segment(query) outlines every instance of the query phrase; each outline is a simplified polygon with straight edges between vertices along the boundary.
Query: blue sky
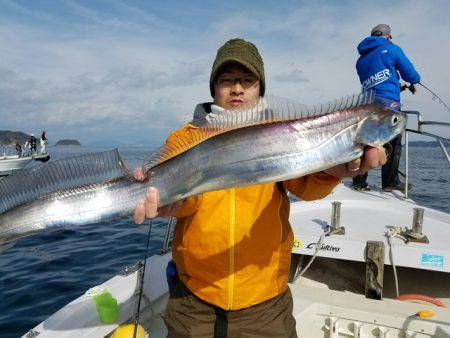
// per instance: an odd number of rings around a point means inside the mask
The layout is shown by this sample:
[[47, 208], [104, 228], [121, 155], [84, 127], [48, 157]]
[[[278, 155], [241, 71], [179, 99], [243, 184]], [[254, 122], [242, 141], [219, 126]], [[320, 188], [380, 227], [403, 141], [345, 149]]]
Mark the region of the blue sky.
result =
[[[208, 81], [210, 70], [217, 48], [230, 38], [241, 37], [256, 43], [265, 62], [267, 83], [267, 94], [293, 98], [307, 104], [314, 104], [358, 92], [360, 87], [354, 67], [357, 57], [356, 46], [376, 23], [389, 23], [393, 30], [394, 42], [399, 44], [417, 67], [424, 82], [433, 88], [445, 99], [450, 100], [448, 57], [450, 53], [450, 1], [281, 1], [212, 2], [208, 1], [20, 1], [0, 0], [0, 129], [19, 130], [30, 133], [46, 129], [51, 140], [63, 138], [77, 138], [83, 143], [106, 139], [117, 139], [127, 143], [142, 141], [150, 144], [161, 143], [170, 131], [181, 126], [191, 115], [196, 103], [210, 100]], [[403, 95], [403, 103], [407, 109], [421, 110], [428, 119], [450, 121], [450, 113], [431, 99], [430, 95], [419, 89], [417, 96]]]

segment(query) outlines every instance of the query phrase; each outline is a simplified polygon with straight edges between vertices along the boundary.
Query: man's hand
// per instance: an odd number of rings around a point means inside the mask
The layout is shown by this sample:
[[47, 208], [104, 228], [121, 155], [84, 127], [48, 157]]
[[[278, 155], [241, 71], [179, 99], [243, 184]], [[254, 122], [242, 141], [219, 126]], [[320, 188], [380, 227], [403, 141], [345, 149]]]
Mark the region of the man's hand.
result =
[[[182, 201], [177, 202], [163, 207], [158, 209], [159, 197], [158, 192], [156, 188], [150, 187], [147, 191], [145, 199], [139, 202], [135, 209], [134, 220], [136, 224], [142, 224], [145, 218], [153, 219], [159, 216], [175, 216], [182, 203]], [[146, 178], [142, 168], [139, 167], [135, 169], [134, 174], [135, 179], [142, 181]]]
[[387, 160], [386, 152], [383, 147], [377, 148], [367, 146], [364, 150], [363, 155], [359, 158], [344, 164], [338, 165], [330, 169], [324, 170], [324, 172], [341, 179], [349, 177], [354, 177], [358, 175], [361, 175], [372, 169], [385, 164]]
[[415, 94], [417, 90], [414, 84], [409, 84], [411, 85], [406, 84], [402, 84], [404, 85], [401, 85], [400, 90], [402, 92], [407, 89], [414, 95]]

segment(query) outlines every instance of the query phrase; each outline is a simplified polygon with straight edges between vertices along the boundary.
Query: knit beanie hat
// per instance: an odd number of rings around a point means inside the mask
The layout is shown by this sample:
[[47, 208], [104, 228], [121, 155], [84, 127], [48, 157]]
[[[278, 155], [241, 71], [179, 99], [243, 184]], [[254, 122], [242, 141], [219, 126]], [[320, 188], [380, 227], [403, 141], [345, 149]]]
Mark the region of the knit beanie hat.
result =
[[228, 41], [218, 49], [216, 57], [212, 67], [210, 79], [210, 89], [212, 97], [215, 97], [214, 88], [214, 83], [219, 75], [224, 65], [228, 63], [237, 63], [243, 66], [252, 72], [257, 77], [260, 82], [260, 92], [261, 96], [264, 96], [265, 90], [265, 85], [264, 64], [256, 46], [252, 43], [239, 38], [235, 38]]

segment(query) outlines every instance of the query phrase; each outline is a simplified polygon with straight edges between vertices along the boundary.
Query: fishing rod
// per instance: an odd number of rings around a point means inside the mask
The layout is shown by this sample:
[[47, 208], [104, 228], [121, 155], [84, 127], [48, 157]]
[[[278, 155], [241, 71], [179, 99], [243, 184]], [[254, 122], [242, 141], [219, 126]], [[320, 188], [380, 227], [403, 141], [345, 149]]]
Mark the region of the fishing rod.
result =
[[143, 265], [140, 270], [139, 275], [140, 273], [139, 288], [139, 293], [137, 305], [135, 312], [134, 321], [133, 338], [136, 338], [137, 331], [139, 323], [139, 318], [141, 301], [143, 292], [144, 278], [145, 278], [146, 266], [147, 258], [149, 254], [150, 250], [150, 243], [151, 231], [153, 222], [153, 218], [150, 222], [149, 229], [147, 237], [147, 241], [144, 258]]
[[445, 102], [442, 98], [441, 98], [432, 90], [422, 83], [420, 81], [418, 84], [428, 91], [430, 93], [433, 95], [432, 100], [435, 101], [437, 99], [439, 103], [440, 103], [446, 108], [448, 112], [450, 112], [450, 108]]

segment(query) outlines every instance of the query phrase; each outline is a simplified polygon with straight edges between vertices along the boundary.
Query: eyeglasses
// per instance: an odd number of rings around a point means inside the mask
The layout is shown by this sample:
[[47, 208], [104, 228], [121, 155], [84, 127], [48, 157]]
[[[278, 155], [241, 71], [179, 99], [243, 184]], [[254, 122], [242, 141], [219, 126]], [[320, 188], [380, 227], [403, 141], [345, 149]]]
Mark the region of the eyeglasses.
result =
[[243, 88], [247, 89], [253, 86], [259, 82], [258, 78], [254, 76], [238, 77], [234, 77], [224, 76], [218, 78], [217, 82], [220, 87], [226, 88], [230, 88], [238, 81]]

